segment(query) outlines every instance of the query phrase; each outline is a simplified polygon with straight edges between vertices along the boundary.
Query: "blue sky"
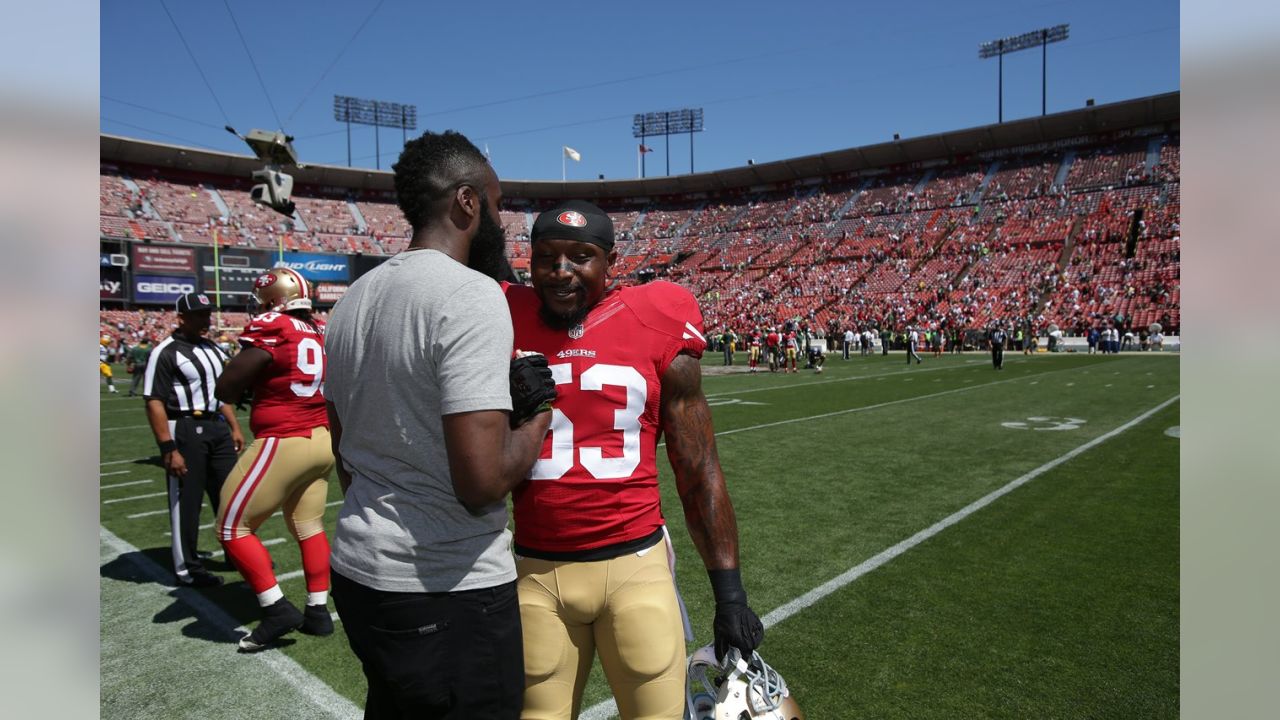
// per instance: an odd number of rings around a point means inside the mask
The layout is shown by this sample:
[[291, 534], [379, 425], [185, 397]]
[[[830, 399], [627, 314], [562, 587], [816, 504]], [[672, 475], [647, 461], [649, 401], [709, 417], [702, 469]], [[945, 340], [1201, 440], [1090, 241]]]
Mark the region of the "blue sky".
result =
[[[247, 148], [220, 127], [229, 123], [239, 129], [285, 127], [305, 163], [347, 164], [346, 128], [332, 118], [332, 96], [342, 94], [418, 105], [419, 129], [457, 129], [488, 150], [501, 178], [560, 179], [562, 145], [578, 149], [583, 161], [567, 163], [569, 178], [635, 178], [638, 166], [630, 116], [639, 112], [703, 106], [707, 130], [694, 138], [695, 170], [705, 171], [832, 150], [990, 123], [996, 120], [997, 61], [977, 59], [978, 43], [1060, 23], [1071, 23], [1071, 39], [1049, 47], [1048, 111], [1081, 108], [1088, 97], [1106, 103], [1179, 89], [1179, 4], [1173, 0], [1060, 0], [1048, 2], [709, 2], [487, 2], [461, 6], [403, 0], [355, 2], [141, 0], [101, 3], [100, 126], [103, 132], [247, 154]], [[1004, 62], [1005, 120], [1040, 114], [1041, 57], [1039, 49], [1008, 55]], [[353, 165], [375, 167], [373, 128], [352, 127]], [[670, 138], [670, 174], [689, 172], [689, 137]], [[645, 171], [651, 176], [666, 173], [665, 140], [651, 137]], [[381, 167], [393, 164], [402, 142], [400, 129], [381, 130]], [[172, 23], [176, 23], [199, 64], [194, 63]], [[243, 48], [235, 24], [247, 42], [258, 72]]]

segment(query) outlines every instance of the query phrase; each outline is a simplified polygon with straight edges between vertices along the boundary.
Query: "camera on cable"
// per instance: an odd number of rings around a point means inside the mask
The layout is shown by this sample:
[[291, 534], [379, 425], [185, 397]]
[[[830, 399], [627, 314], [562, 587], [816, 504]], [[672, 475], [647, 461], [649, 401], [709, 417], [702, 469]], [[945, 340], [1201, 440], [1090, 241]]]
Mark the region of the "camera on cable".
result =
[[266, 163], [264, 169], [252, 172], [252, 180], [259, 182], [251, 188], [250, 195], [251, 199], [289, 217], [294, 216], [295, 204], [291, 199], [294, 178], [281, 170], [290, 166], [305, 167], [298, 162], [296, 153], [291, 144], [294, 138], [282, 132], [253, 129], [246, 135], [240, 135], [233, 127], [225, 126], [226, 130], [245, 141], [259, 159]]

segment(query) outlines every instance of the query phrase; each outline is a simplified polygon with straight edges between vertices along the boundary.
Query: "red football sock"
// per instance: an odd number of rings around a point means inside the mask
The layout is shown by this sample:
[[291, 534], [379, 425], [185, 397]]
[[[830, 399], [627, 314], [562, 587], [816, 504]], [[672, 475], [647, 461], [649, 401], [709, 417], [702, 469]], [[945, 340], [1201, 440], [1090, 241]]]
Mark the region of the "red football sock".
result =
[[271, 556], [256, 535], [249, 534], [233, 540], [223, 540], [222, 545], [227, 555], [256, 594], [264, 592], [277, 584], [272, 568]]
[[312, 592], [328, 591], [330, 584], [330, 546], [325, 533], [321, 532], [299, 542], [301, 552], [307, 591]]

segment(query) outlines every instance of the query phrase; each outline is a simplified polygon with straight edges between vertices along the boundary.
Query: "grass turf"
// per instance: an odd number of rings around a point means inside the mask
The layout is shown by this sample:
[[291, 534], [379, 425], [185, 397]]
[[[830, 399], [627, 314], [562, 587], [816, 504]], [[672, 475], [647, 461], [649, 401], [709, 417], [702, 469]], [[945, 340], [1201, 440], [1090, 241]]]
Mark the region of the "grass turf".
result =
[[[769, 630], [762, 652], [793, 687], [809, 717], [1174, 717], [1178, 710], [1177, 440], [1162, 433], [1178, 423], [1176, 402], [1136, 427], [1085, 452]], [[908, 367], [897, 353], [845, 361], [834, 355], [821, 375], [709, 374], [703, 380], [716, 423], [720, 453], [738, 515], [743, 572], [752, 605], [762, 616], [1018, 477], [1123, 424], [1178, 394], [1178, 358], [1147, 354], [1112, 356], [1006, 354], [1006, 370], [995, 372], [985, 354], [950, 355]], [[103, 501], [164, 491], [163, 478], [138, 400], [102, 394], [102, 462], [101, 485], [150, 481], [101, 491]], [[691, 648], [710, 641], [712, 603], [704, 572], [685, 530], [669, 470], [660, 458], [665, 510], [680, 560], [677, 573], [698, 640]], [[364, 679], [340, 632], [323, 639], [301, 636], [280, 650], [340, 693], [360, 703]], [[167, 515], [128, 516], [164, 508], [160, 496], [101, 505], [102, 525], [167, 568]], [[225, 561], [213, 563], [230, 584], [205, 593], [237, 621], [251, 625], [257, 618], [252, 595]], [[279, 574], [300, 569], [297, 547], [290, 541], [270, 547]], [[583, 702], [587, 709], [610, 698], [597, 664]], [[288, 538], [278, 516], [259, 531], [264, 538]], [[302, 578], [281, 584], [287, 595], [302, 597]], [[703, 366], [715, 373], [721, 357], [709, 353]], [[212, 533], [206, 530], [201, 547], [217, 548]], [[1063, 417], [1085, 421], [1055, 430]], [[340, 500], [336, 482], [330, 483], [330, 501]], [[227, 644], [228, 663], [241, 661]]]

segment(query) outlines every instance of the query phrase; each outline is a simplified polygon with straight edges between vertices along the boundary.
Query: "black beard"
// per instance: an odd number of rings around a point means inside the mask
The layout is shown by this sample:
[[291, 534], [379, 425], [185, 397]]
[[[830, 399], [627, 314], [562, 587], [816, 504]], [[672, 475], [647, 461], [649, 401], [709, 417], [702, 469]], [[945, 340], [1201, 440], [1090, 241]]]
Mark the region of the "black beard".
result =
[[572, 313], [563, 315], [555, 313], [544, 304], [539, 309], [540, 316], [545, 324], [551, 328], [557, 330], [568, 330], [580, 324], [588, 314], [591, 308], [589, 307], [583, 307]]
[[471, 243], [467, 264], [472, 269], [500, 281], [506, 279], [511, 270], [505, 256], [505, 233], [503, 228], [492, 218], [486, 204], [481, 214], [479, 227]]

